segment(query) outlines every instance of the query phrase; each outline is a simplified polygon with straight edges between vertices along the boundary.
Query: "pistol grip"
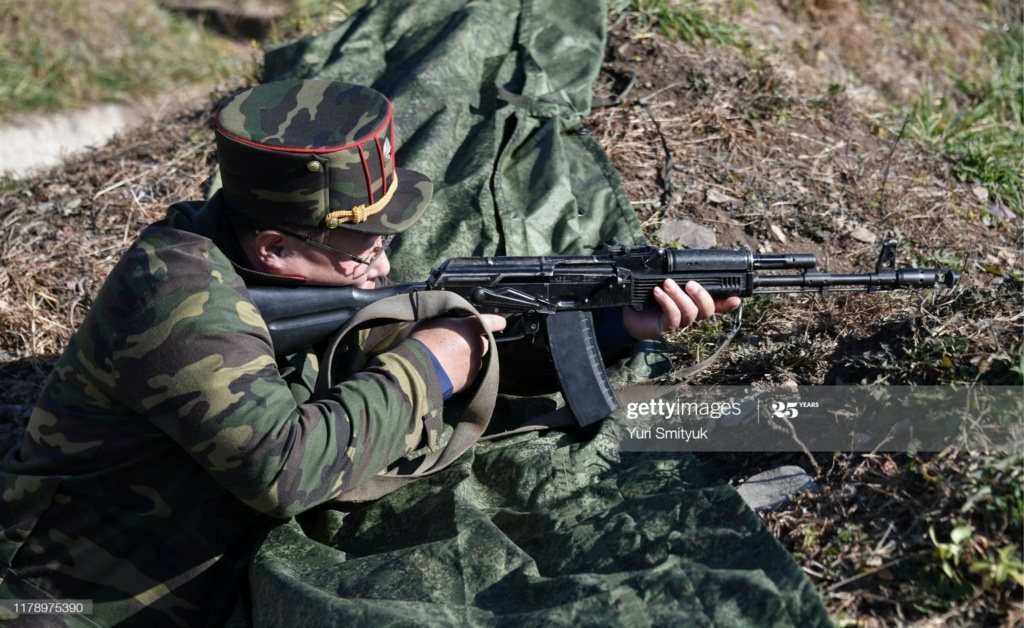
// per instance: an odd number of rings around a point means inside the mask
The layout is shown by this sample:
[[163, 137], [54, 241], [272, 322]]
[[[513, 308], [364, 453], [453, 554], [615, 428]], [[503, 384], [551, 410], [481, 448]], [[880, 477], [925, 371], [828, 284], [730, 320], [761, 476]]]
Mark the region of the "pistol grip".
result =
[[605, 418], [620, 405], [606, 373], [598, 345], [591, 313], [587, 311], [564, 311], [549, 316], [546, 321], [548, 343], [565, 400], [580, 426], [586, 426]]

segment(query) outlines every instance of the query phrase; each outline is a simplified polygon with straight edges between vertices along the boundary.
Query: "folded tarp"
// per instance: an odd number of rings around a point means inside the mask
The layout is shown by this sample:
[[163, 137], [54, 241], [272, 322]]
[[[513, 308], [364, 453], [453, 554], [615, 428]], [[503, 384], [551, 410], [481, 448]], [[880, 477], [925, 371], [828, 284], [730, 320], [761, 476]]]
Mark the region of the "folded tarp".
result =
[[424, 279], [431, 267], [446, 258], [464, 255], [588, 254], [608, 242], [635, 244], [644, 242], [640, 226], [613, 166], [595, 140], [587, 134], [583, 122], [590, 109], [592, 88], [603, 57], [606, 16], [603, 1], [535, 1], [531, 2], [438, 0], [429, 2], [391, 1], [373, 3], [333, 31], [267, 52], [264, 81], [286, 78], [327, 78], [370, 85], [394, 100], [398, 164], [426, 174], [435, 182], [435, 198], [422, 223], [396, 241], [392, 275], [401, 281]]

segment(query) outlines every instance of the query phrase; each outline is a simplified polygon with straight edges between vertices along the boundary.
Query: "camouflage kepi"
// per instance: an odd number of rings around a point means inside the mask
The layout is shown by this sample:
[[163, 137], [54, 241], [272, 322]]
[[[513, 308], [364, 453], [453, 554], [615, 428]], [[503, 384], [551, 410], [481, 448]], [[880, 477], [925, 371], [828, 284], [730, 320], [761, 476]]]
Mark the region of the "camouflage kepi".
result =
[[231, 208], [265, 227], [290, 226], [341, 228], [376, 234], [393, 234], [403, 231], [414, 223], [426, 208], [432, 194], [431, 180], [419, 173], [395, 167], [395, 144], [392, 106], [388, 99], [374, 89], [335, 81], [315, 80], [284, 80], [251, 87], [224, 100], [215, 118], [217, 150], [224, 195]]

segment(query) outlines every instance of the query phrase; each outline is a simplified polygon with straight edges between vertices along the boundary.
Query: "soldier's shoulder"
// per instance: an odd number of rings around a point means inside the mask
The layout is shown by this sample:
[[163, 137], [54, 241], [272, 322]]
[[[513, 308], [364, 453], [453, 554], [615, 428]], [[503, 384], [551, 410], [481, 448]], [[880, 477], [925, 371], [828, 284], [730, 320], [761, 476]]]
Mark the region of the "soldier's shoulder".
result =
[[121, 294], [118, 300], [132, 299], [137, 302], [151, 299], [182, 298], [200, 291], [209, 292], [221, 292], [225, 290], [236, 293], [244, 284], [225, 255], [210, 238], [188, 229], [183, 229], [172, 220], [166, 219], [146, 227], [115, 266], [106, 282]]

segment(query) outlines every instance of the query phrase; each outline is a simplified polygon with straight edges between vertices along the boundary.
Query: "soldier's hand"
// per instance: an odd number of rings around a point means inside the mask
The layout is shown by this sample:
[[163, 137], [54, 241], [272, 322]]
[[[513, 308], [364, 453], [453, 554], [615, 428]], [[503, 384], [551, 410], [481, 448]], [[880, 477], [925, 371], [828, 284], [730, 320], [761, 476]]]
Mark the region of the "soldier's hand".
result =
[[[450, 379], [454, 392], [459, 392], [469, 386], [476, 378], [488, 348], [485, 332], [480, 323], [480, 319], [473, 317], [462, 318], [439, 318], [421, 322], [416, 325], [410, 337], [417, 339], [430, 349]], [[504, 318], [496, 315], [484, 314], [481, 318], [491, 332], [496, 332], [504, 329], [506, 322]]]
[[663, 286], [654, 288], [654, 298], [660, 308], [649, 308], [639, 312], [628, 307], [624, 308], [623, 323], [630, 336], [637, 340], [653, 339], [679, 330], [698, 320], [709, 318], [715, 314], [732, 311], [740, 305], [740, 297], [731, 297], [716, 300], [697, 282], [689, 281], [683, 289], [671, 279], [666, 279]]

